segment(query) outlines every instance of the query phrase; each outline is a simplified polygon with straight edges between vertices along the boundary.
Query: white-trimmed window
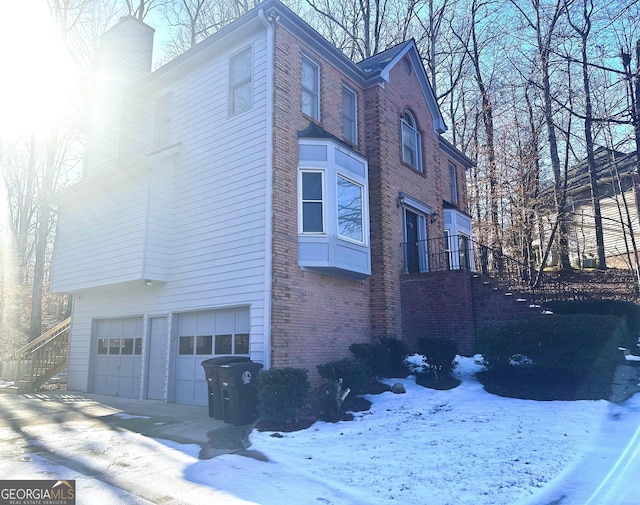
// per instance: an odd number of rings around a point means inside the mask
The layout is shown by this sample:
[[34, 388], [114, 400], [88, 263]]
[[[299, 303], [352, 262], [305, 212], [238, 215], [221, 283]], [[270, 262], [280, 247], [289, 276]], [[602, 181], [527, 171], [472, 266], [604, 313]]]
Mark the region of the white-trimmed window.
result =
[[451, 203], [458, 205], [458, 191], [457, 174], [457, 170], [455, 165], [449, 163], [450, 192]]
[[237, 54], [230, 59], [229, 82], [230, 104], [230, 115], [239, 114], [251, 108], [253, 104], [253, 85], [252, 80], [253, 66], [252, 49], [250, 47]]
[[343, 85], [343, 100], [342, 104], [343, 124], [343, 137], [354, 144], [357, 144], [357, 94], [351, 89]]
[[324, 201], [323, 197], [324, 193], [323, 189], [324, 185], [324, 175], [322, 171], [312, 171], [304, 170], [300, 172], [300, 190], [302, 197], [302, 224], [301, 229], [302, 233], [324, 233]]
[[302, 62], [302, 112], [313, 119], [320, 120], [320, 73], [318, 64], [307, 57], [303, 55]]
[[401, 124], [402, 150], [402, 160], [421, 173], [423, 169], [422, 167], [421, 138], [414, 116], [407, 110], [402, 117]]
[[172, 106], [172, 94], [169, 92], [157, 98], [155, 104], [154, 143], [154, 147], [157, 148], [165, 147], [169, 144], [171, 136]]
[[337, 201], [338, 209], [337, 213], [338, 223], [338, 236], [350, 240], [360, 243], [364, 243], [363, 208], [363, 186], [339, 174], [337, 176]]
[[298, 142], [298, 263], [304, 270], [322, 274], [357, 280], [362, 280], [371, 274], [371, 259], [369, 237], [368, 169], [367, 160], [340, 142], [334, 140], [301, 137]]

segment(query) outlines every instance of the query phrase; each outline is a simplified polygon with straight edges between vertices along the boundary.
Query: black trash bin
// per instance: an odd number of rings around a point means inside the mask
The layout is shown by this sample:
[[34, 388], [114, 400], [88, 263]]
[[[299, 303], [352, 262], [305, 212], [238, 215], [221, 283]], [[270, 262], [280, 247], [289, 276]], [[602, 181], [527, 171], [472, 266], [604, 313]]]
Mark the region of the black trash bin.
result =
[[220, 366], [230, 363], [239, 362], [248, 362], [251, 358], [243, 356], [221, 356], [205, 360], [201, 363], [204, 369], [208, 388], [208, 398], [209, 416], [219, 420], [223, 419], [223, 415], [222, 392], [220, 387], [219, 374], [219, 370]]
[[262, 364], [249, 361], [244, 362], [228, 363], [220, 366], [218, 371], [221, 391], [222, 391], [223, 417], [225, 423], [230, 423], [238, 426], [252, 423], [257, 417], [257, 392], [254, 386], [259, 370], [263, 368]]

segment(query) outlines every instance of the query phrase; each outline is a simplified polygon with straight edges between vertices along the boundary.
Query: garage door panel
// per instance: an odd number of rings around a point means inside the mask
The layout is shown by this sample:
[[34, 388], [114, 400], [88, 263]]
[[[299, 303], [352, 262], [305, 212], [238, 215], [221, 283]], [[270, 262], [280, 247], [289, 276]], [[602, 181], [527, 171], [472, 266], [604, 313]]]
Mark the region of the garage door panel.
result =
[[[250, 318], [250, 311], [248, 307], [239, 308], [203, 311], [183, 314], [179, 314], [177, 320], [177, 332], [178, 336], [175, 372], [175, 381], [176, 401], [195, 404], [207, 404], [208, 396], [206, 379], [202, 362], [212, 357], [235, 353], [240, 354], [239, 349], [246, 349], [243, 345], [235, 346], [237, 342], [243, 342], [241, 334], [248, 335], [248, 322]], [[217, 345], [221, 343], [226, 345]]]
[[123, 357], [120, 361], [120, 375], [123, 376], [131, 377], [135, 375], [134, 366], [134, 359], [130, 357]]
[[98, 356], [95, 361], [95, 366], [94, 370], [96, 375], [107, 375], [108, 367], [108, 357], [106, 356]]
[[113, 395], [137, 398], [139, 394], [142, 368], [141, 354], [135, 354], [136, 350], [135, 342], [140, 342], [142, 338], [143, 318], [139, 317], [101, 320], [95, 321], [95, 336], [96, 340], [93, 369], [93, 391], [100, 394]]
[[192, 403], [194, 400], [194, 392], [193, 381], [185, 380], [176, 380], [176, 402], [181, 403]]
[[119, 391], [119, 386], [120, 378], [116, 376], [107, 376], [106, 379], [107, 383], [106, 388], [106, 394], [111, 395], [118, 395]]
[[120, 363], [121, 361], [119, 356], [110, 356], [108, 359], [107, 371], [107, 375], [114, 376], [120, 376]]
[[189, 358], [178, 358], [176, 364], [176, 378], [179, 380], [185, 379], [186, 380], [193, 380], [194, 374], [194, 366], [193, 359]]

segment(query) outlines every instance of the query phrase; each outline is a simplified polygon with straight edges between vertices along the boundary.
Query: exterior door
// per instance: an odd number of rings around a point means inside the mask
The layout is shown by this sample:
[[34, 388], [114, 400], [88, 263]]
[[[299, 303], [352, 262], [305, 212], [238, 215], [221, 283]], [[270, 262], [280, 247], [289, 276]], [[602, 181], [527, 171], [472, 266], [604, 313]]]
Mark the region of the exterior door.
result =
[[426, 224], [424, 216], [405, 208], [404, 213], [405, 263], [405, 270], [410, 273], [427, 271], [426, 248]]
[[147, 389], [147, 398], [157, 400], [165, 400], [165, 383], [167, 359], [167, 317], [156, 317], [150, 319], [149, 347], [148, 362]]

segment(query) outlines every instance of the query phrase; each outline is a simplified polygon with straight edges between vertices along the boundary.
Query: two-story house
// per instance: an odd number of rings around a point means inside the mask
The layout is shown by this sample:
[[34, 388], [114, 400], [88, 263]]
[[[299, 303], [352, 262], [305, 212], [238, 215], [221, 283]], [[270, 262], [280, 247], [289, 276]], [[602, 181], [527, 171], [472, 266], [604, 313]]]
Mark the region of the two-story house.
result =
[[465, 170], [472, 162], [440, 136], [446, 129], [414, 41], [407, 41], [364, 61], [355, 64], [277, 0], [268, 0], [160, 69], [151, 72], [153, 29], [133, 18], [126, 17], [104, 34], [96, 61], [94, 101], [87, 138], [84, 180], [61, 194], [51, 291], [73, 294], [68, 380], [69, 389], [185, 403], [207, 403], [206, 384], [201, 361], [216, 355], [245, 355], [267, 367], [305, 367], [315, 381], [317, 364], [348, 356], [351, 342], [372, 342], [381, 335], [403, 338], [401, 275], [429, 271], [428, 239], [471, 237], [471, 223], [466, 211]]

